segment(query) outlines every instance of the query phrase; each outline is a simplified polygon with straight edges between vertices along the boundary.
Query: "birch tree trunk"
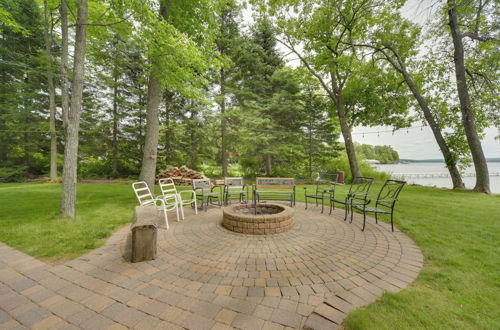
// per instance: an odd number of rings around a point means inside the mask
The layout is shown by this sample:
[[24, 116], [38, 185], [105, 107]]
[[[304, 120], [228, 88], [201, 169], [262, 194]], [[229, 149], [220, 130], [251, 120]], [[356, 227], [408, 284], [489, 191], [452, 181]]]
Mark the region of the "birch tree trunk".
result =
[[49, 19], [49, 13], [47, 0], [44, 0], [44, 38], [46, 54], [47, 74], [47, 80], [49, 95], [49, 128], [51, 141], [50, 144], [50, 170], [49, 174], [50, 180], [57, 180], [57, 143], [56, 128], [55, 124], [56, 118], [55, 89], [53, 75], [51, 29]]
[[87, 0], [79, 0], [77, 4], [78, 7], [77, 16], [75, 40], [74, 63], [72, 83], [72, 89], [70, 106], [67, 118], [66, 137], [64, 156], [63, 178], [61, 200], [61, 215], [64, 217], [70, 217], [74, 219], [76, 216], [76, 190], [77, 174], [78, 142], [80, 115], [83, 90], [85, 61], [86, 39], [88, 8]]
[[225, 97], [225, 86], [226, 82], [225, 76], [225, 72], [222, 67], [220, 70], [220, 99], [221, 121], [221, 156], [222, 174], [223, 178], [228, 176], [228, 162], [227, 141], [227, 131], [225, 115], [226, 110]]
[[[159, 107], [161, 96], [160, 80], [155, 73], [155, 64], [153, 59], [152, 71], [149, 76], [146, 116], [145, 142], [143, 150], [143, 157], [140, 175], [140, 180], [146, 182], [152, 191], [154, 191], [157, 157], [159, 134]], [[159, 14], [167, 21], [168, 21], [170, 2], [169, 0], [161, 0], [160, 4]]]
[[454, 59], [456, 79], [457, 89], [462, 116], [462, 120], [468, 143], [474, 163], [476, 175], [476, 183], [473, 191], [487, 193], [491, 193], [490, 189], [489, 174], [486, 160], [478, 134], [476, 125], [472, 110], [472, 106], [468, 89], [466, 77], [465, 60], [464, 56], [463, 37], [459, 29], [457, 13], [457, 4], [455, 0], [447, 0], [448, 6], [449, 25], [454, 47]]

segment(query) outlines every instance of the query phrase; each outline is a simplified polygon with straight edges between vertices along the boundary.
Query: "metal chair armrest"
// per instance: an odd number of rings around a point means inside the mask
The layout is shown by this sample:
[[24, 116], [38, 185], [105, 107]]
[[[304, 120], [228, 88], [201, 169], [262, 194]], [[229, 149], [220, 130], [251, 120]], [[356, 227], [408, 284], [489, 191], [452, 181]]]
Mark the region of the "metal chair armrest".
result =
[[[170, 195], [158, 195], [154, 200], [156, 204], [156, 201], [161, 201], [166, 205], [174, 205], [177, 203], [177, 199], [176, 195], [172, 194], [168, 194]], [[170, 198], [175, 200], [175, 202], [171, 203], [172, 202], [168, 202], [167, 198]]]

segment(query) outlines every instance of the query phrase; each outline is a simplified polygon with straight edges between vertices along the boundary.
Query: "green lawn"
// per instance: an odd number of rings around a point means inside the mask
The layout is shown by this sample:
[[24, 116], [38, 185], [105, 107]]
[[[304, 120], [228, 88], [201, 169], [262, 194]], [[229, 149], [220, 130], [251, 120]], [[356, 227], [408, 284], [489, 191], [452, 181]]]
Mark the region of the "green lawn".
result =
[[[416, 282], [398, 294], [387, 293], [377, 303], [352, 312], [345, 322], [345, 327], [352, 329], [414, 329], [419, 328], [442, 329], [500, 329], [500, 260], [499, 256], [500, 226], [500, 195], [489, 196], [471, 193], [420, 187], [409, 186], [404, 188], [396, 209], [395, 224], [420, 246], [425, 256], [425, 266]], [[33, 256], [55, 262], [73, 258], [99, 246], [116, 228], [131, 221], [135, 200], [130, 186], [125, 184], [78, 184], [78, 219], [74, 221], [59, 220], [58, 213], [60, 186], [52, 184], [0, 184], [0, 240]], [[298, 201], [303, 201], [303, 188], [298, 186]], [[381, 186], [376, 183], [371, 189], [374, 195]], [[345, 187], [339, 187], [339, 196], [345, 191]]]

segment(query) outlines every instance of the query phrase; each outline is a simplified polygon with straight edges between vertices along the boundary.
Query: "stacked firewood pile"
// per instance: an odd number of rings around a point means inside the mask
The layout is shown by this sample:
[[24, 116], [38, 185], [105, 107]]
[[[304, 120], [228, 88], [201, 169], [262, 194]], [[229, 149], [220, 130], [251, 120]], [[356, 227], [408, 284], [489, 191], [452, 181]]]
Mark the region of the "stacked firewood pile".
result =
[[181, 166], [180, 168], [176, 167], [169, 168], [163, 171], [156, 176], [156, 181], [163, 178], [172, 178], [176, 185], [191, 185], [192, 179], [206, 179], [206, 177], [202, 174], [185, 166]]

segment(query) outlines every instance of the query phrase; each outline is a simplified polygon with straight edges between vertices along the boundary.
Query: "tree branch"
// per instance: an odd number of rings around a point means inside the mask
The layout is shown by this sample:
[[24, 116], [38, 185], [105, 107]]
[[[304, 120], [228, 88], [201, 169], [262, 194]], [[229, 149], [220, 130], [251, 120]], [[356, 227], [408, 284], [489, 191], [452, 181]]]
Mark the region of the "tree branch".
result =
[[[119, 24], [128, 20], [133, 14], [133, 12], [126, 17], [116, 22], [110, 23], [88, 23], [84, 25], [91, 26], [98, 26], [102, 27], [107, 26], [111, 26]], [[69, 26], [71, 26], [71, 27], [75, 26], [75, 24]]]
[[500, 42], [500, 40], [492, 36], [481, 36], [476, 33], [467, 32], [462, 34], [462, 37], [467, 37], [473, 40], [475, 40], [481, 42], [493, 41]]
[[332, 100], [335, 100], [335, 95], [334, 95], [332, 90], [330, 90], [324, 80], [310, 65], [306, 60], [295, 48], [292, 43], [290, 39], [286, 34], [285, 37], [288, 40], [289, 44], [288, 44], [281, 40], [277, 38], [276, 39], [276, 40], [291, 51], [296, 54], [296, 55], [312, 75], [316, 77], [328, 95]]

